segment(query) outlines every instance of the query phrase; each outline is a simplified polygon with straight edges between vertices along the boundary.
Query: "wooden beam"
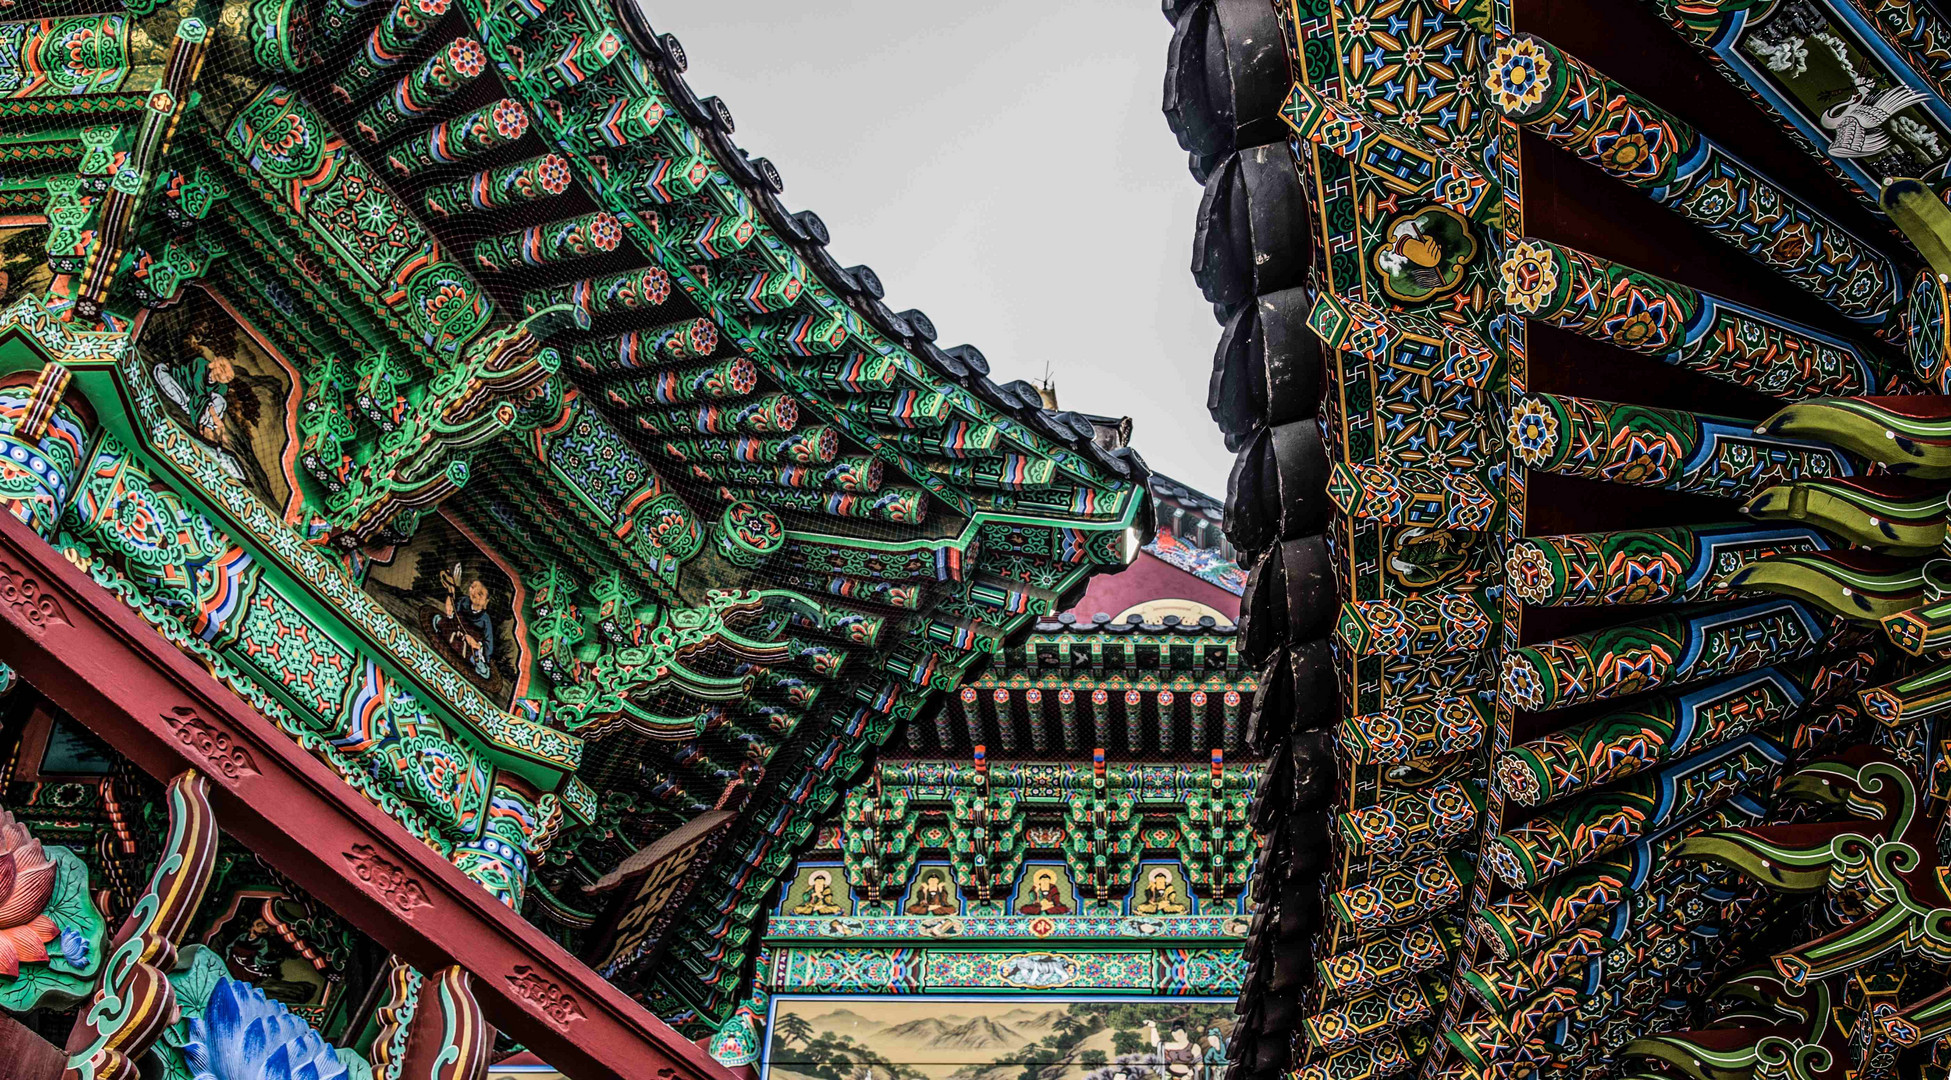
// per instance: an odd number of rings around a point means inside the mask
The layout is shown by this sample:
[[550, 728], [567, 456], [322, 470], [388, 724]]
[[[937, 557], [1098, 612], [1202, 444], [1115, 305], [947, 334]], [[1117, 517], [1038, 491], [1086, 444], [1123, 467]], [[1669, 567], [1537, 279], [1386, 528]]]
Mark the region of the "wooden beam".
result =
[[60, 1080], [66, 1066], [67, 1056], [62, 1050], [11, 1016], [0, 1011], [0, 1062], [5, 1062], [6, 1075], [13, 1080]]
[[0, 656], [31, 685], [150, 774], [163, 779], [190, 768], [209, 776], [219, 826], [333, 910], [423, 973], [454, 966], [466, 970], [489, 1023], [529, 1047], [572, 1080], [733, 1080], [733, 1074], [603, 979], [384, 814], [143, 620], [12, 516], [0, 513]]

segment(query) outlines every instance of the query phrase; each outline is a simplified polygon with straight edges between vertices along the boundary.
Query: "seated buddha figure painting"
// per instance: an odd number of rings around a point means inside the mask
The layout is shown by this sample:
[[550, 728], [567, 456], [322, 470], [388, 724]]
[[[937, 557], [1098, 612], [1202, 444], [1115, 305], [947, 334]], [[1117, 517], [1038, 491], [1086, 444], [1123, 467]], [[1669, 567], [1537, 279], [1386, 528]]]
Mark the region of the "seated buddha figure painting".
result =
[[908, 915], [948, 916], [956, 914], [959, 910], [958, 892], [946, 869], [939, 867], [925, 867], [920, 874], [903, 909]]
[[836, 867], [817, 867], [804, 870], [786, 889], [784, 909], [787, 914], [800, 916], [819, 915], [841, 915], [851, 906], [852, 898], [843, 881], [836, 893], [835, 874], [842, 872]]
[[1025, 881], [1019, 893], [1015, 910], [1018, 915], [1070, 915], [1076, 907], [1073, 887], [1067, 872], [1057, 867], [1045, 866], [1032, 866], [1026, 869]]
[[1143, 915], [1183, 915], [1191, 910], [1183, 887], [1182, 872], [1176, 867], [1153, 865], [1144, 870], [1142, 888], [1134, 900], [1134, 912]]

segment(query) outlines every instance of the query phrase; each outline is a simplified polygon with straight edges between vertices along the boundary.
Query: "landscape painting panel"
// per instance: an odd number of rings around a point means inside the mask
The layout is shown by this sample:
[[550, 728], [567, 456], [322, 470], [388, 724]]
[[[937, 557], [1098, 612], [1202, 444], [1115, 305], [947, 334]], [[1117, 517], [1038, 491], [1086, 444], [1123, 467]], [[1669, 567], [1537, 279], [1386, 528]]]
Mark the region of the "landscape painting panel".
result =
[[1050, 996], [929, 996], [774, 997], [764, 1068], [764, 1080], [1218, 1080], [1225, 1070], [1224, 1046], [1233, 1026], [1233, 1002], [1220, 999], [1130, 997], [1081, 999]]

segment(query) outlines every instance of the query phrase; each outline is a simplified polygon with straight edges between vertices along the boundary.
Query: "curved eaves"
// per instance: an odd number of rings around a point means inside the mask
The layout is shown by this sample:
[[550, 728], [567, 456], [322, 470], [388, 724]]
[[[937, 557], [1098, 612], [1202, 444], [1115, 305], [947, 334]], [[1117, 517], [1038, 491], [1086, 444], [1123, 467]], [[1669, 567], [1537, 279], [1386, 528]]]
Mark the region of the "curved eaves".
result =
[[637, 4], [614, 4], [627, 36], [641, 50], [660, 85], [684, 120], [694, 126], [714, 157], [756, 207], [767, 227], [805, 262], [828, 297], [882, 336], [906, 369], [961, 389], [1012, 426], [1004, 428], [1026, 451], [1048, 453], [1061, 447], [1088, 461], [1093, 480], [1110, 484], [1139, 478], [1129, 451], [1107, 451], [1093, 444], [1087, 426], [1061, 412], [1045, 409], [1033, 389], [1022, 383], [999, 384], [992, 380], [989, 362], [976, 346], [965, 344], [940, 346], [933, 322], [919, 309], [896, 311], [884, 302], [885, 287], [868, 266], [844, 267], [827, 252], [830, 233], [814, 211], [789, 211], [780, 197], [786, 185], [780, 171], [764, 158], [752, 158], [734, 142], [729, 107], [718, 98], [699, 98], [684, 78], [686, 55], [674, 35], [656, 33]]

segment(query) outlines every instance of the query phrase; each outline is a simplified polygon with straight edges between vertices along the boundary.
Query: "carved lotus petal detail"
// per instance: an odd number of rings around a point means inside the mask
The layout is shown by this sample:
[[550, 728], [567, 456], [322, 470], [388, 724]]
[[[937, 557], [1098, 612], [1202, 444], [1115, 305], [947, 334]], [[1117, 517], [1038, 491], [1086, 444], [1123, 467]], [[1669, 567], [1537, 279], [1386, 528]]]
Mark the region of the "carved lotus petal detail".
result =
[[46, 943], [59, 936], [59, 927], [42, 912], [51, 898], [57, 867], [47, 859], [38, 840], [9, 813], [0, 810], [0, 975], [17, 976], [21, 964], [48, 960]]
[[232, 979], [218, 981], [203, 1015], [189, 1021], [189, 1037], [183, 1048], [184, 1057], [196, 1080], [284, 1080], [288, 1078], [311, 1080], [345, 1080], [349, 1073], [332, 1048], [304, 1020], [289, 1013], [284, 1004], [267, 999], [259, 988]]

